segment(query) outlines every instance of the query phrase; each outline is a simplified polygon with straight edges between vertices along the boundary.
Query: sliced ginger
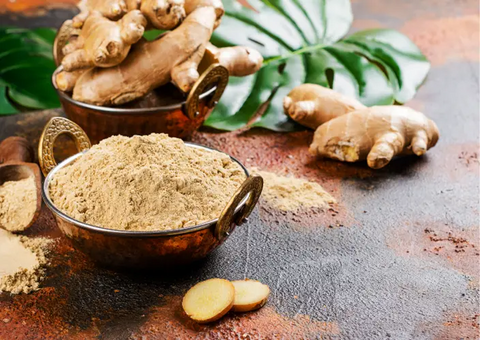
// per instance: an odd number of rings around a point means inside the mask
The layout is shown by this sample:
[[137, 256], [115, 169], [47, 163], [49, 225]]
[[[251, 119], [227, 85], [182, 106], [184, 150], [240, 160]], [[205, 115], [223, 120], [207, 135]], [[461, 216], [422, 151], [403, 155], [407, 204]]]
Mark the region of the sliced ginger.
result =
[[268, 286], [258, 281], [246, 279], [247, 280], [243, 280], [231, 281], [235, 288], [235, 298], [232, 310], [236, 312], [246, 312], [255, 310], [261, 308], [266, 302], [270, 294], [270, 290]]
[[229, 281], [224, 279], [214, 278], [198, 283], [192, 287], [185, 295], [182, 302], [182, 306], [186, 314], [192, 319], [200, 323], [206, 323], [216, 321], [226, 314], [233, 306], [235, 295], [235, 290], [234, 285]]

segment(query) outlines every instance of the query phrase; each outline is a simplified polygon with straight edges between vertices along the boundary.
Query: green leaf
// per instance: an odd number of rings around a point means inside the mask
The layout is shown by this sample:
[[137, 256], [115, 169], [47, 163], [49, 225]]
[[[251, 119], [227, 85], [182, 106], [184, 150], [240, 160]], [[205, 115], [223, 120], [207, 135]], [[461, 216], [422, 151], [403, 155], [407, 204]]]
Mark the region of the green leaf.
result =
[[217, 107], [204, 124], [222, 130], [233, 130], [245, 127], [261, 127], [277, 131], [292, 131], [299, 127], [283, 113], [283, 99], [293, 87], [303, 83], [313, 83], [333, 88], [337, 91], [356, 98], [366, 105], [384, 105], [396, 102], [403, 103], [411, 99], [427, 75], [430, 65], [417, 46], [401, 33], [387, 29], [377, 29], [358, 32], [342, 40], [349, 29], [353, 18], [349, 0], [253, 0], [248, 2], [254, 9], [242, 6], [235, 0], [223, 0], [226, 12], [221, 24], [214, 33], [211, 42], [220, 47], [238, 45], [246, 45], [257, 49], [264, 56], [264, 64], [261, 70], [244, 81], [232, 77], [225, 93]]
[[20, 106], [35, 109], [43, 109], [59, 107], [60, 105], [57, 95], [51, 83], [51, 77], [56, 67], [53, 60], [52, 51], [55, 34], [54, 30], [46, 28], [31, 30], [21, 28], [1, 27], [0, 32], [0, 114], [14, 113], [19, 111], [10, 102], [10, 100]]
[[18, 111], [10, 102], [7, 95], [7, 88], [3, 86], [0, 86], [0, 115], [10, 114], [17, 113]]

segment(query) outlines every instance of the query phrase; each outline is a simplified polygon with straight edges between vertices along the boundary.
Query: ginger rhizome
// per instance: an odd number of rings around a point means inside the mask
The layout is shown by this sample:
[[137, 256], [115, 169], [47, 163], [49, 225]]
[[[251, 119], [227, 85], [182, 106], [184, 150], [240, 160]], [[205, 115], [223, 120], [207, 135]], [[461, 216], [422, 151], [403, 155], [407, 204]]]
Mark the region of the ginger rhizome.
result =
[[258, 71], [261, 67], [263, 62], [263, 58], [261, 54], [253, 48], [241, 46], [234, 46], [232, 47], [218, 48], [209, 42], [206, 47], [205, 54], [201, 64], [210, 65], [217, 62], [226, 68], [231, 76], [236, 76], [240, 77], [252, 74]]
[[[217, 63], [225, 67], [232, 76], [244, 76], [252, 74], [259, 70], [264, 60], [259, 52], [251, 48], [239, 46], [218, 48], [209, 43], [213, 31], [221, 22], [224, 10], [221, 0], [83, 0], [79, 5], [81, 12], [75, 18], [64, 23], [59, 33], [64, 42], [70, 42], [62, 49], [56, 48], [56, 61], [62, 64], [63, 70], [57, 73], [55, 80], [58, 89], [72, 93], [73, 99], [91, 104], [102, 105], [120, 105], [142, 97], [156, 88], [171, 82], [184, 93], [188, 93], [200, 77], [200, 72], [207, 70], [210, 65]], [[169, 30], [153, 41], [148, 42], [141, 38], [145, 29], [151, 28]]]
[[315, 84], [304, 84], [296, 87], [285, 97], [283, 102], [285, 113], [297, 122], [309, 128], [314, 129], [326, 122], [332, 119], [352, 111], [365, 108], [365, 106], [353, 98], [346, 96], [335, 91]]
[[310, 153], [314, 155], [349, 162], [367, 160], [369, 167], [377, 169], [386, 166], [395, 155], [402, 155], [415, 154], [420, 157], [429, 149], [435, 146], [439, 138], [439, 132], [435, 123], [423, 114], [408, 107], [392, 105], [388, 106], [376, 106], [368, 108], [355, 100], [318, 85], [310, 84], [305, 84], [294, 88], [284, 100], [284, 109], [286, 114], [299, 123], [316, 130], [313, 141], [310, 147]]
[[155, 28], [163, 30], [169, 30], [175, 28], [182, 22], [186, 15], [183, 0], [127, 0], [127, 6], [129, 11], [137, 9], [145, 16], [149, 23], [149, 25]]
[[142, 41], [135, 46], [124, 61], [118, 66], [107, 68], [95, 68], [87, 71], [77, 80], [73, 93], [73, 99], [87, 103], [99, 105], [119, 105], [141, 97], [157, 87], [165, 84], [171, 80], [181, 89], [187, 93], [198, 78], [197, 67], [203, 56], [204, 49], [211, 35], [216, 17], [213, 7], [201, 7], [188, 16], [178, 28], [166, 34], [157, 40], [149, 42]]
[[120, 19], [127, 11], [127, 6], [124, 0], [81, 0], [77, 6], [80, 10], [80, 13], [73, 18], [73, 26], [77, 28], [81, 28], [88, 17], [93, 11], [96, 11], [106, 18], [113, 20]]
[[65, 71], [73, 71], [78, 69], [97, 66], [100, 67], [109, 67], [117, 65], [125, 59], [130, 49], [130, 46], [140, 40], [143, 34], [147, 22], [145, 18], [139, 10], [129, 11], [121, 20], [115, 22], [103, 17], [100, 12], [95, 11], [89, 15], [84, 24], [80, 34], [75, 41], [65, 46], [64, 51], [65, 56], [62, 61], [63, 66]]

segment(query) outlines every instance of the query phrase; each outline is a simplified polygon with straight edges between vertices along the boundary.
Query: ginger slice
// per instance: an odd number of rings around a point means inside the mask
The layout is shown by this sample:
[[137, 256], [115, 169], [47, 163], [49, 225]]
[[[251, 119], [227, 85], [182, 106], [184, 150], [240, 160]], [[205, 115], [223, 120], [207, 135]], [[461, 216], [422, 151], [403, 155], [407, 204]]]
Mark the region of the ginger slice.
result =
[[182, 302], [182, 306], [186, 314], [193, 320], [200, 323], [206, 323], [216, 321], [226, 314], [233, 306], [235, 295], [235, 290], [234, 285], [229, 281], [224, 279], [214, 278], [198, 283], [191, 288], [190, 288], [185, 295]]
[[258, 281], [254, 280], [247, 279], [243, 280], [232, 281], [232, 283], [235, 288], [235, 298], [232, 310], [236, 312], [246, 312], [255, 310], [260, 308], [265, 305], [270, 293], [270, 290], [268, 286]]

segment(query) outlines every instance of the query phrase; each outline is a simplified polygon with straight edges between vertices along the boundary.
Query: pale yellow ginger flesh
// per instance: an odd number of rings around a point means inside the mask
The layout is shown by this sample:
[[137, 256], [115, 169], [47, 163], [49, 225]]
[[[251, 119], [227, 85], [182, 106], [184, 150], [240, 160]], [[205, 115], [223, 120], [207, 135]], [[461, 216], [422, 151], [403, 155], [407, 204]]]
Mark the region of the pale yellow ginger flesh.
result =
[[246, 279], [247, 280], [243, 280], [231, 281], [235, 288], [235, 297], [233, 305], [232, 310], [236, 312], [246, 312], [255, 310], [260, 308], [265, 305], [268, 299], [270, 292], [270, 290], [268, 286], [258, 281]]
[[127, 11], [127, 6], [124, 0], [81, 0], [77, 6], [80, 10], [80, 13], [73, 18], [73, 26], [77, 28], [81, 28], [88, 17], [92, 12], [96, 11], [106, 18], [113, 20], [117, 20], [121, 18]]
[[200, 68], [205, 68], [212, 64], [217, 63], [223, 66], [229, 71], [229, 75], [232, 76], [243, 77], [257, 72], [261, 67], [263, 62], [263, 58], [261, 54], [253, 48], [242, 46], [238, 46], [219, 48], [208, 42]]
[[402, 155], [415, 154], [420, 157], [429, 149], [436, 145], [439, 137], [438, 129], [435, 123], [423, 114], [407, 107], [401, 106], [375, 106], [368, 108], [357, 110], [331, 120], [319, 127], [316, 131], [310, 149], [311, 154], [348, 162], [367, 160], [369, 167], [376, 169], [381, 168], [388, 164], [395, 155]]
[[73, 93], [73, 99], [92, 104], [101, 105], [119, 105], [141, 97], [158, 87], [167, 83], [171, 80], [184, 92], [188, 92], [199, 77], [197, 69], [205, 51], [205, 46], [210, 39], [216, 19], [215, 8], [208, 6], [197, 8], [187, 17], [178, 28], [169, 32], [157, 40], [149, 42], [141, 41], [134, 46], [124, 61], [119, 65], [108, 68], [95, 68], [87, 71], [77, 80]]
[[200, 323], [206, 323], [216, 321], [226, 314], [232, 307], [234, 303], [235, 293], [234, 285], [229, 281], [224, 279], [214, 278], [198, 283], [192, 287], [185, 295], [182, 302], [182, 306], [186, 314], [193, 320]]
[[80, 34], [77, 39], [65, 47], [63, 52], [65, 56], [61, 62], [65, 71], [72, 71], [89, 67], [111, 67], [120, 64], [126, 57], [132, 45], [141, 39], [147, 22], [145, 18], [139, 10], [134, 10], [129, 12], [121, 19], [117, 21], [112, 21], [102, 16], [100, 12], [94, 11], [89, 15], [84, 24]]
[[283, 104], [285, 113], [295, 121], [304, 126], [314, 129], [326, 122], [332, 119], [356, 110], [366, 108], [363, 104], [354, 99], [322, 86], [313, 84], [304, 84], [296, 87], [284, 98]]

